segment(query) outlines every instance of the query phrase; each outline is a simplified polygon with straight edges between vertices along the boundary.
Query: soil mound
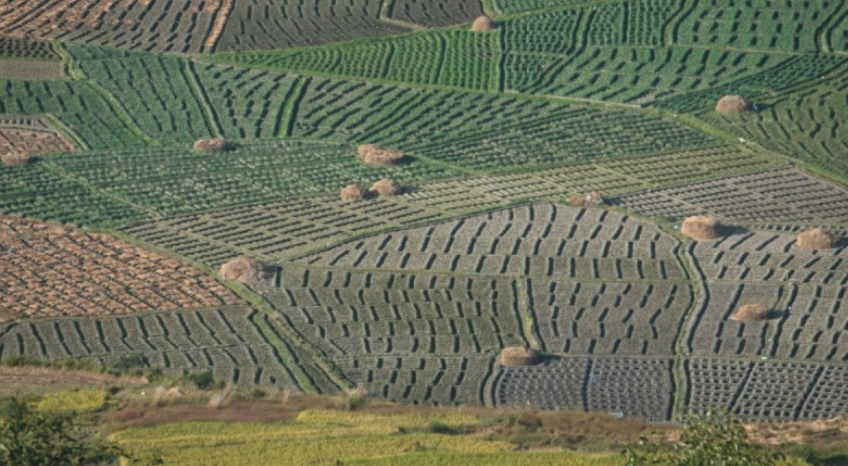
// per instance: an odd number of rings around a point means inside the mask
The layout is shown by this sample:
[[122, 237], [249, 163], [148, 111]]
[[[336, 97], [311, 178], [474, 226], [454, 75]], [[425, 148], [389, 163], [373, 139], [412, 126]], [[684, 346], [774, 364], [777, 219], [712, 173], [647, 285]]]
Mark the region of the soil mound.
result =
[[388, 197], [397, 195], [401, 194], [403, 190], [402, 186], [398, 183], [392, 180], [388, 179], [382, 179], [371, 186], [370, 190], [384, 197]]
[[541, 354], [537, 351], [529, 347], [507, 347], [503, 349], [498, 358], [499, 363], [504, 366], [511, 367], [521, 367], [535, 365], [542, 361]]
[[403, 162], [405, 157], [403, 152], [385, 148], [374, 144], [366, 144], [358, 147], [358, 153], [363, 162], [371, 165], [380, 166], [392, 166], [397, 165]]
[[232, 149], [232, 144], [223, 139], [217, 138], [215, 139], [203, 139], [199, 140], [194, 143], [194, 149], [200, 151], [214, 153], [226, 151]]
[[342, 201], [360, 201], [366, 199], [368, 192], [365, 188], [357, 185], [349, 185], [341, 190], [340, 196]]
[[721, 225], [715, 218], [707, 216], [695, 216], [686, 219], [683, 223], [680, 231], [687, 236], [696, 241], [708, 241], [715, 240], [722, 237]]
[[492, 19], [484, 15], [476, 18], [472, 25], [472, 30], [478, 32], [489, 32], [495, 30], [495, 25]]
[[578, 195], [569, 197], [569, 202], [572, 206], [577, 207], [593, 207], [604, 203], [604, 199], [599, 193], [595, 192], [590, 192], [582, 196]]
[[830, 249], [838, 247], [841, 241], [839, 237], [833, 234], [817, 228], [799, 234], [796, 240], [796, 246], [809, 249]]
[[243, 283], [248, 283], [261, 281], [266, 278], [266, 269], [264, 265], [257, 260], [245, 258], [237, 258], [226, 263], [220, 268], [220, 273], [223, 278]]
[[727, 95], [720, 99], [716, 107], [716, 112], [727, 115], [736, 114], [741, 114], [755, 110], [754, 105], [751, 101], [741, 96], [735, 95]]
[[769, 317], [770, 311], [767, 307], [760, 305], [742, 305], [731, 318], [730, 320], [746, 322], [757, 322], [767, 320]]

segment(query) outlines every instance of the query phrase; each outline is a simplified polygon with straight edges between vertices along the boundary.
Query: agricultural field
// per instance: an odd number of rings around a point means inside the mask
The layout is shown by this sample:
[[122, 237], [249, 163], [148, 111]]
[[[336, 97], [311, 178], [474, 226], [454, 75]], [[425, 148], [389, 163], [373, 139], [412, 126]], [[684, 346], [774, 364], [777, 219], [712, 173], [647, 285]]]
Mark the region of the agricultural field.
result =
[[[108, 371], [129, 362], [174, 378], [210, 370], [215, 379], [242, 391], [343, 396], [359, 390], [372, 400], [432, 407], [470, 406], [591, 411], [666, 423], [716, 407], [753, 421], [796, 421], [833, 417], [848, 412], [848, 352], [843, 335], [848, 327], [848, 138], [844, 123], [848, 98], [848, 0], [346, 0], [187, 0], [97, 0], [0, 3], [0, 363], [85, 364]], [[223, 424], [168, 427], [176, 438], [160, 447], [174, 464], [215, 463], [224, 449], [248, 463], [264, 455], [324, 464], [295, 445], [320, 428], [335, 437], [327, 464], [390, 464], [394, 449], [417, 449], [410, 464], [431, 464], [447, 456], [482, 465], [496, 456], [520, 464], [556, 464], [544, 451], [521, 457], [495, 442], [422, 432], [375, 438], [396, 428], [383, 419], [332, 419], [331, 413], [311, 412], [295, 423], [231, 431], [231, 441], [203, 456], [203, 447], [220, 439]], [[693, 215], [712, 215], [725, 226], [713, 240], [692, 240], [682, 222]], [[806, 249], [796, 243], [797, 234], [816, 227], [837, 235], [830, 248]], [[137, 429], [116, 436], [122, 442], [148, 449], [167, 429]], [[517, 346], [541, 355], [526, 365], [511, 365], [500, 353]], [[388, 162], [369, 160], [361, 145], [375, 145], [404, 155]], [[759, 321], [736, 321], [739, 307], [760, 304], [770, 312]], [[253, 275], [232, 276], [224, 266], [239, 258], [255, 261]], [[722, 96], [739, 94], [738, 108], [716, 107]], [[337, 423], [359, 426], [356, 436], [332, 429]], [[597, 457], [579, 459], [586, 464], [620, 464]], [[264, 451], [249, 443], [257, 438], [270, 439]], [[385, 450], [361, 449], [372, 440]]]

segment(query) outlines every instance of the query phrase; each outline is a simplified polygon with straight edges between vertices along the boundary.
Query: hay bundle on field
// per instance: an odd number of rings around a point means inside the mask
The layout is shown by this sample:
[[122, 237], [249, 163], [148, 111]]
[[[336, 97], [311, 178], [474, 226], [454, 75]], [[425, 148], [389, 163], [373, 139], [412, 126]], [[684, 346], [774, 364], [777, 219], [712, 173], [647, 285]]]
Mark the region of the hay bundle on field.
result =
[[840, 243], [840, 238], [833, 234], [817, 228], [799, 234], [796, 240], [796, 246], [809, 249], [829, 249], [838, 247]]
[[402, 193], [403, 189], [400, 184], [390, 179], [382, 179], [371, 186], [370, 190], [384, 197], [394, 196]]
[[390, 166], [397, 165], [403, 162], [405, 156], [403, 152], [389, 149], [373, 144], [366, 144], [358, 147], [358, 153], [363, 162], [377, 166]]
[[604, 201], [603, 197], [599, 193], [595, 192], [590, 192], [583, 196], [577, 195], [569, 197], [569, 202], [572, 206], [579, 207], [590, 207], [598, 205], [603, 203]]
[[221, 276], [226, 279], [236, 281], [243, 283], [248, 283], [261, 281], [266, 278], [266, 267], [261, 263], [253, 259], [243, 258], [237, 258], [226, 263], [221, 267], [220, 272]]
[[740, 114], [755, 110], [754, 104], [749, 100], [741, 96], [735, 95], [727, 95], [720, 99], [716, 107], [716, 112], [723, 114]]
[[529, 347], [507, 347], [502, 350], [498, 358], [498, 361], [501, 365], [509, 367], [519, 367], [535, 365], [542, 361], [541, 354], [537, 351]]
[[225, 151], [231, 149], [232, 145], [224, 139], [217, 138], [215, 139], [203, 139], [199, 140], [194, 143], [194, 149], [200, 151], [208, 152], [212, 153]]
[[720, 224], [715, 218], [707, 216], [695, 216], [686, 219], [683, 223], [680, 231], [687, 236], [696, 241], [710, 241], [722, 237], [722, 228]]
[[341, 190], [340, 196], [343, 201], [360, 201], [365, 199], [368, 193], [366, 189], [360, 186], [354, 184], [346, 187]]
[[767, 307], [760, 305], [755, 305], [742, 305], [731, 318], [730, 320], [746, 322], [755, 322], [767, 320], [769, 317], [770, 311]]
[[472, 30], [478, 32], [487, 32], [494, 31], [495, 27], [494, 23], [490, 17], [484, 15], [475, 19], [472, 25]]
[[5, 166], [24, 166], [28, 165], [34, 161], [32, 157], [26, 154], [20, 153], [8, 153], [3, 155], [0, 159], [2, 159], [2, 164]]

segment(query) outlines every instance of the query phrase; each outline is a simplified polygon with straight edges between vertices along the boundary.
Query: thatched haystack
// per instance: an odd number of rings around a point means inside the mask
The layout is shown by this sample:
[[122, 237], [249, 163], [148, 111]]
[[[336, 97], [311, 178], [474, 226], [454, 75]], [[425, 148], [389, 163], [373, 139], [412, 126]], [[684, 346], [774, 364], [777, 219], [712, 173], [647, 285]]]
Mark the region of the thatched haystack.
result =
[[267, 278], [267, 274], [265, 266], [257, 260], [246, 258], [237, 258], [226, 263], [221, 267], [220, 272], [221, 276], [225, 279], [245, 283], [249, 283], [261, 281]]
[[730, 319], [735, 321], [748, 322], [760, 322], [768, 319], [771, 311], [765, 306], [753, 304], [741, 306]]
[[405, 155], [403, 152], [385, 148], [374, 144], [366, 144], [358, 147], [358, 153], [363, 162], [371, 165], [380, 166], [392, 166], [400, 164], [404, 161]]
[[798, 235], [796, 242], [796, 246], [808, 249], [830, 249], [838, 247], [841, 241], [841, 239], [836, 235], [818, 228], [812, 230], [806, 231]]
[[680, 231], [687, 236], [696, 241], [710, 241], [718, 239], [722, 237], [722, 228], [719, 222], [715, 218], [707, 216], [695, 216], [686, 219], [683, 223]]
[[365, 188], [354, 184], [355, 185], [350, 185], [342, 189], [340, 194], [341, 200], [346, 201], [360, 201], [366, 199], [368, 192]]
[[495, 25], [492, 19], [487, 16], [483, 15], [475, 19], [472, 25], [472, 31], [479, 32], [490, 32], [496, 29]]
[[402, 186], [398, 183], [390, 179], [383, 179], [371, 185], [370, 191], [375, 192], [383, 197], [388, 197], [397, 195], [401, 194], [403, 190]]
[[523, 347], [517, 346], [515, 347], [507, 347], [502, 350], [498, 358], [498, 361], [501, 365], [509, 367], [521, 367], [534, 365], [539, 363], [542, 359], [541, 354], [534, 349], [525, 346]]
[[24, 166], [28, 165], [32, 163], [34, 159], [30, 156], [26, 154], [20, 153], [7, 153], [1, 156], [0, 160], [2, 160], [2, 165], [7, 166]]
[[199, 140], [194, 143], [194, 149], [200, 151], [214, 153], [226, 151], [232, 149], [232, 144], [224, 139], [218, 138], [213, 139], [203, 139]]
[[716, 107], [716, 112], [727, 115], [740, 114], [756, 110], [753, 102], [741, 96], [735, 95], [726, 95], [720, 99]]
[[604, 203], [604, 199], [599, 193], [595, 192], [590, 192], [582, 196], [578, 195], [572, 196], [568, 199], [570, 204], [575, 207], [591, 207], [599, 205]]

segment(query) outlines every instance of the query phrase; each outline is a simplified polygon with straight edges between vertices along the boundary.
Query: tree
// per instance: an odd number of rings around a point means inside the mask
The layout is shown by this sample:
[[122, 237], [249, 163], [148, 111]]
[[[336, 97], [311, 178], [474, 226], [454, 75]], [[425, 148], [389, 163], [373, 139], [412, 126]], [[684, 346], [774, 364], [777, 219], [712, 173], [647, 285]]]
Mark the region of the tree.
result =
[[749, 442], [744, 426], [728, 415], [720, 414], [709, 410], [705, 417], [690, 417], [685, 421], [683, 431], [678, 442], [659, 442], [642, 438], [638, 444], [627, 447], [624, 453], [627, 459], [627, 466], [646, 466], [651, 465], [674, 466], [775, 466], [781, 455], [769, 451], [761, 446]]
[[129, 456], [119, 445], [98, 438], [92, 430], [84, 427], [75, 414], [43, 412], [38, 411], [28, 404], [12, 399], [5, 403], [0, 421], [0, 466], [80, 466], [112, 464], [119, 458]]

